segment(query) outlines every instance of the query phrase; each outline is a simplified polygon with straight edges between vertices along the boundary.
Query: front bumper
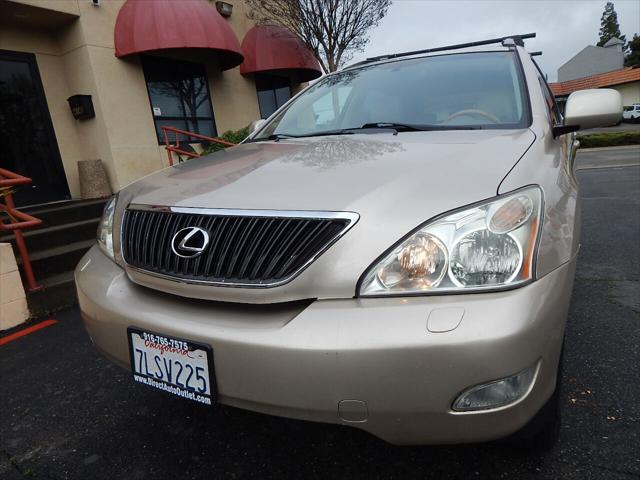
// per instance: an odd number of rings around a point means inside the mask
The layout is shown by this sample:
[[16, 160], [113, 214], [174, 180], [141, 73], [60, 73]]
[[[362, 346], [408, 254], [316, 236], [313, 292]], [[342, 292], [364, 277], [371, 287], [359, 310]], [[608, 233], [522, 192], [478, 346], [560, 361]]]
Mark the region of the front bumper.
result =
[[[518, 430], [532, 418], [553, 392], [575, 267], [575, 259], [534, 283], [518, 289], [493, 293], [400, 298], [326, 300], [265, 305], [248, 305], [188, 299], [143, 288], [130, 281], [124, 271], [94, 247], [82, 259], [76, 271], [79, 302], [85, 325], [97, 348], [115, 362], [129, 368], [127, 327], [131, 326], [212, 345], [219, 403], [292, 418], [354, 425], [395, 444], [461, 443], [483, 441], [504, 437]], [[470, 386], [505, 377], [537, 364], [539, 368], [530, 392], [516, 403], [498, 409], [463, 413], [450, 410], [457, 395]], [[428, 319], [433, 311], [452, 308], [463, 317], [454, 329], [435, 333], [427, 329]]]

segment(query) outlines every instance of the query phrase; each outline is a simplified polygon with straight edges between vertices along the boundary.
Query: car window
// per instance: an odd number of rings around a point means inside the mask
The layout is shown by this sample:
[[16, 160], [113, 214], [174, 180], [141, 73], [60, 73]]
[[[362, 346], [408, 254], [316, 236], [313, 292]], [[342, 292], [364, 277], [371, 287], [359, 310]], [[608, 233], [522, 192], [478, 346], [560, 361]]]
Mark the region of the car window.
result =
[[352, 69], [328, 76], [309, 88], [273, 119], [255, 138], [264, 138], [273, 134], [308, 135], [336, 129], [359, 128], [368, 123], [399, 123], [417, 125], [434, 125], [441, 127], [523, 128], [526, 112], [521, 76], [512, 51], [500, 52], [480, 52], [408, 59]]
[[330, 125], [335, 122], [339, 116], [350, 93], [351, 87], [340, 87], [334, 91], [329, 92], [312, 103], [312, 108], [314, 115], [314, 120], [316, 125]]

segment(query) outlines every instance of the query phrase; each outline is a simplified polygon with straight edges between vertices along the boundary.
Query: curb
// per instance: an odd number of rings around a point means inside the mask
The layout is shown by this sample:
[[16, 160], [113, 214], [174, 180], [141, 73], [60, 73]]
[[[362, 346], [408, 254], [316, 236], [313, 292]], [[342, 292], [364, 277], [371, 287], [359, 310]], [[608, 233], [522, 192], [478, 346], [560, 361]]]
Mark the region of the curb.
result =
[[640, 148], [640, 144], [636, 144], [632, 145], [615, 146], [607, 147], [593, 147], [589, 148], [585, 147], [580, 147], [577, 152], [584, 151], [593, 151], [614, 150], [618, 150], [629, 149]]

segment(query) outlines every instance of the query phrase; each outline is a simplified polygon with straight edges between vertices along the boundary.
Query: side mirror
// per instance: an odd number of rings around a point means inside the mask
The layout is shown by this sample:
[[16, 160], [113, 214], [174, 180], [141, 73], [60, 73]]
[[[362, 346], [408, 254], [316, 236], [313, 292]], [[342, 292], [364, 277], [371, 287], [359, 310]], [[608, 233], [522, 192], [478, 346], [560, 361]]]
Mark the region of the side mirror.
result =
[[258, 130], [265, 124], [266, 120], [262, 119], [260, 119], [253, 121], [249, 126], [249, 136], [250, 136]]
[[623, 107], [621, 95], [617, 90], [611, 89], [590, 89], [586, 90], [581, 90], [571, 93], [567, 100], [565, 108], [564, 127], [573, 127], [578, 130], [615, 125], [621, 120]]

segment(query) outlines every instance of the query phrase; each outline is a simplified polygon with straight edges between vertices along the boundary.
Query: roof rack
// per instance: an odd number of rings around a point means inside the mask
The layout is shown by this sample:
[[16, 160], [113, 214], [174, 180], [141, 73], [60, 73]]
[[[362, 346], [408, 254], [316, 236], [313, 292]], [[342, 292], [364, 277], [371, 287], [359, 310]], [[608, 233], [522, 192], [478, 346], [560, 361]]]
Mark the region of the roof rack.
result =
[[452, 50], [499, 43], [503, 43], [507, 40], [512, 40], [514, 45], [524, 46], [523, 39], [536, 38], [536, 33], [532, 31], [532, 33], [513, 35], [478, 41], [452, 45], [428, 49], [418, 50], [400, 53], [383, 55], [367, 58], [367, 59], [348, 66], [347, 69], [357, 66], [366, 64], [382, 60], [392, 59], [402, 57], [434, 52]]

